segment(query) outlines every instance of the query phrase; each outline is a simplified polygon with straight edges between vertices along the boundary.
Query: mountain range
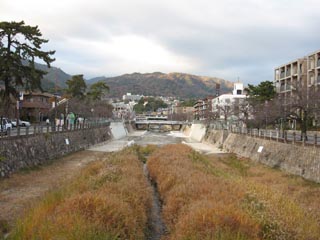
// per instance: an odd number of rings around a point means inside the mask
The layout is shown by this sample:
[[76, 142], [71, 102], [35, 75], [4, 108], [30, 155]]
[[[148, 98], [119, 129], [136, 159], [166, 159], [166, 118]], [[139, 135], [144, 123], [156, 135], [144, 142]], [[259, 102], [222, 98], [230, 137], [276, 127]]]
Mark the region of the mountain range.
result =
[[[101, 81], [106, 82], [110, 89], [109, 97], [120, 97], [127, 93], [149, 96], [162, 96], [184, 98], [201, 98], [216, 94], [216, 89], [217, 83], [220, 87], [220, 93], [230, 92], [233, 87], [233, 83], [226, 80], [214, 77], [206, 77], [182, 73], [167, 73], [156, 72], [152, 73], [138, 73], [126, 74], [115, 77], [98, 77], [87, 80], [86, 82], [88, 86], [96, 82]], [[49, 72], [44, 77], [42, 86], [45, 90], [54, 89], [56, 85], [58, 89], [66, 88], [66, 81], [73, 77], [59, 68], [54, 67], [48, 68], [45, 65], [37, 64], [37, 68]]]
[[155, 72], [153, 73], [139, 73], [125, 74], [117, 77], [103, 78], [101, 77], [89, 80], [88, 83], [91, 84], [97, 81], [105, 81], [110, 88], [110, 96], [114, 97], [123, 95], [129, 92], [133, 94], [138, 94], [148, 96], [148, 95], [155, 96], [166, 96], [171, 97], [175, 96], [181, 98], [194, 98], [205, 97], [209, 95], [215, 95], [216, 91], [216, 85], [220, 84], [220, 93], [229, 92], [233, 87], [233, 83], [219, 78], [211, 77], [205, 77], [182, 73], [169, 73], [167, 74], [159, 72]]

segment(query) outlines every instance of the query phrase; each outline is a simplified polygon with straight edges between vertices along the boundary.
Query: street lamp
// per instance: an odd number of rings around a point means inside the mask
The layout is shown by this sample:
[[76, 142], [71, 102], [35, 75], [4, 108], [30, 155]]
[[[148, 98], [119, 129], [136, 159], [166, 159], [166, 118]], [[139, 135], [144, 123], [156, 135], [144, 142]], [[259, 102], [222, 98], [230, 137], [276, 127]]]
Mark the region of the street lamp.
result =
[[56, 131], [56, 126], [57, 112], [57, 98], [58, 94], [56, 92], [54, 95], [54, 107], [55, 111], [54, 118], [54, 131]]

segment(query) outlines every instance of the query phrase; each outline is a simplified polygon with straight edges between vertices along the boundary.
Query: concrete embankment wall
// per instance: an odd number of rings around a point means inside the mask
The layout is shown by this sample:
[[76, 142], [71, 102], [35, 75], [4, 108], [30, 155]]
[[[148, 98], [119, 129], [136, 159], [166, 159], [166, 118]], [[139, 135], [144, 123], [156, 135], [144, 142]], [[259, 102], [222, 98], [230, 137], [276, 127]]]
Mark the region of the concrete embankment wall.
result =
[[226, 151], [235, 153], [240, 156], [249, 158], [272, 167], [279, 168], [289, 173], [297, 175], [309, 180], [317, 182], [320, 182], [320, 149], [312, 146], [300, 146], [273, 141], [259, 138], [256, 138], [244, 135], [240, 135], [226, 132], [227, 131], [210, 130], [206, 135], [204, 140], [222, 146]]
[[[0, 178], [8, 176], [12, 173], [18, 171], [19, 169], [31, 167], [42, 164], [55, 158], [61, 157], [65, 155], [88, 147], [92, 145], [106, 141], [112, 138], [112, 135], [109, 127], [105, 126], [105, 127], [92, 128], [88, 129], [83, 129], [72, 131], [38, 134], [26, 136], [4, 138], [0, 140]], [[122, 134], [122, 131], [118, 136]]]
[[202, 124], [192, 124], [192, 125], [189, 131], [189, 138], [192, 140], [200, 142], [202, 141], [206, 133], [206, 127]]
[[111, 132], [114, 139], [119, 139], [124, 137], [128, 134], [128, 130], [126, 126], [126, 125], [123, 124], [123, 122], [112, 122], [110, 126]]

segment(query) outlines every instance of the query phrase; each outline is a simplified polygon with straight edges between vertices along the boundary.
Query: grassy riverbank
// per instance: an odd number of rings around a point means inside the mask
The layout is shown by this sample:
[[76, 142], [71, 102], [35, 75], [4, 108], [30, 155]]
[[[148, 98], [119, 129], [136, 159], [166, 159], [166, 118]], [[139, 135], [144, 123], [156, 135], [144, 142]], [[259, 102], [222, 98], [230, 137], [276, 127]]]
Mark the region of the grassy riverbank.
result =
[[[320, 235], [320, 185], [299, 178], [245, 159], [239, 159], [233, 155], [201, 155], [185, 145], [175, 144], [158, 148], [152, 144], [144, 147], [135, 146], [116, 153], [97, 154], [98, 160], [90, 163], [67, 183], [50, 192], [41, 200], [37, 201], [28, 213], [19, 221], [11, 232], [9, 239], [66, 239], [70, 240], [87, 239], [97, 240], [126, 239], [149, 239], [151, 205], [154, 198], [152, 188], [143, 172], [143, 162], [147, 162], [150, 176], [159, 193], [162, 206], [162, 219], [166, 226], [166, 233], [161, 240], [207, 240], [211, 239], [230, 240], [264, 239], [295, 240], [317, 240]], [[2, 228], [7, 228], [4, 222]]]
[[148, 218], [147, 214], [151, 203], [151, 189], [143, 173], [142, 162], [139, 160], [135, 150], [131, 149], [127, 149], [118, 153], [111, 154], [107, 154], [98, 161], [92, 163], [82, 170], [80, 174], [71, 180], [70, 183], [55, 191], [48, 193], [41, 202], [28, 213], [26, 217], [19, 221], [16, 227], [10, 235], [10, 239], [66, 239], [70, 240], [89, 239], [95, 240], [104, 239], [145, 239], [146, 229]]
[[320, 233], [319, 225], [320, 221], [319, 203], [320, 189], [318, 184], [309, 183], [301, 179], [287, 175], [277, 170], [267, 168], [244, 159], [239, 159], [231, 155], [223, 157], [201, 155], [184, 145], [168, 145], [154, 152], [147, 161], [151, 178], [157, 183], [160, 196], [163, 202], [163, 217], [169, 233], [166, 239], [178, 240], [217, 239], [227, 240], [258, 239], [319, 239]]

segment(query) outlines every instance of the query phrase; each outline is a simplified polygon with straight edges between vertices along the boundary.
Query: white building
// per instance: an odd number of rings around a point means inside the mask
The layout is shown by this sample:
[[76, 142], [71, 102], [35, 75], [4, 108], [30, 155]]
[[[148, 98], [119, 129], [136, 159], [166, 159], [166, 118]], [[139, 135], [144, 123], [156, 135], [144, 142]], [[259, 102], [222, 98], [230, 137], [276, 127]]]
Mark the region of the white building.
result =
[[126, 119], [130, 117], [132, 111], [130, 105], [123, 102], [119, 102], [115, 103], [112, 103], [113, 107], [113, 117], [120, 119], [122, 119], [126, 118]]
[[144, 96], [138, 95], [133, 95], [130, 93], [125, 94], [127, 95], [123, 95], [123, 101], [127, 101], [125, 100], [132, 101], [138, 101]]
[[238, 120], [241, 116], [241, 112], [239, 108], [240, 108], [246, 98], [246, 95], [244, 95], [244, 88], [243, 83], [234, 83], [234, 88], [232, 92], [232, 94], [223, 94], [217, 97], [212, 99], [212, 112], [216, 114], [218, 119], [229, 120]]

